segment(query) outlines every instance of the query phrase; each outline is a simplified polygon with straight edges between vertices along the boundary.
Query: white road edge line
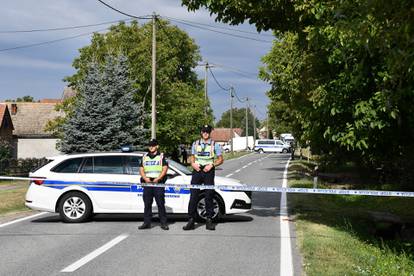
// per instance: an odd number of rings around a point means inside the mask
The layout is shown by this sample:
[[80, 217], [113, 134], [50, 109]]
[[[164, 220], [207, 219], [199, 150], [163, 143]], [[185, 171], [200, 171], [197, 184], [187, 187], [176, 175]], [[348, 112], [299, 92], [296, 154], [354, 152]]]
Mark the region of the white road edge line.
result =
[[111, 248], [129, 236], [128, 234], [122, 234], [97, 249], [74, 263], [60, 271], [63, 272], [73, 272], [79, 268], [92, 260]]
[[[281, 192], [280, 211], [280, 224], [281, 242], [280, 261], [281, 259], [280, 268], [280, 275], [287, 276], [293, 276], [293, 264], [292, 260], [291, 239], [289, 225], [289, 219], [287, 205], [286, 196], [286, 192]], [[288, 161], [287, 161], [283, 175], [283, 179], [282, 186], [283, 188], [287, 188], [287, 174], [288, 168], [290, 161], [290, 157]]]
[[43, 212], [29, 216], [17, 219], [6, 223], [0, 224], [0, 228], [16, 223], [34, 218], [45, 214], [49, 212]]

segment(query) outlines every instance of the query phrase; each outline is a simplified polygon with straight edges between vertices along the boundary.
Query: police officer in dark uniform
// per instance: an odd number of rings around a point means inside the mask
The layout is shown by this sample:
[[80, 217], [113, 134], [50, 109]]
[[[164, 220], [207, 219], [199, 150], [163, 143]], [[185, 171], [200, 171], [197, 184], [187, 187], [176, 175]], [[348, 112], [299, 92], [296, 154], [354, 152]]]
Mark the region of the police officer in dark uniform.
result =
[[[152, 139], [148, 145], [148, 153], [145, 154], [142, 159], [139, 170], [141, 177], [141, 183], [165, 183], [166, 179], [166, 175], [168, 168], [168, 164], [163, 154], [158, 152], [158, 143], [156, 139]], [[165, 206], [165, 187], [143, 187], [144, 213], [144, 223], [137, 229], [146, 229], [151, 228], [152, 208], [153, 199], [154, 197], [158, 208], [158, 212], [162, 230], [170, 230], [167, 224], [167, 220]]]
[[[212, 127], [208, 125], [204, 125], [200, 130], [201, 138], [193, 143], [192, 148], [191, 165], [193, 169], [191, 184], [206, 185], [214, 185], [215, 168], [223, 163], [223, 158], [220, 145], [216, 143], [209, 137], [212, 130]], [[190, 202], [189, 200], [188, 213], [189, 219], [187, 224], [183, 228], [183, 230], [193, 230], [195, 227], [195, 220], [197, 212], [197, 203], [199, 198], [200, 190], [198, 189], [191, 189]], [[206, 217], [207, 217], [206, 224], [206, 230], [215, 230], [215, 226], [212, 221], [212, 218], [214, 214], [214, 208], [213, 204], [214, 190], [208, 189], [210, 190], [204, 190], [205, 195]]]

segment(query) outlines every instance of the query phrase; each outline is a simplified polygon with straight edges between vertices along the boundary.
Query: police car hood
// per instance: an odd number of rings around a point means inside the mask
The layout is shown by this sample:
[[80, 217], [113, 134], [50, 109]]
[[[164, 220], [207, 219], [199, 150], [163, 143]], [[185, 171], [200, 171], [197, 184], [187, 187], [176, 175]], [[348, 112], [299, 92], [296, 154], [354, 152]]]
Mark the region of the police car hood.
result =
[[242, 186], [241, 181], [240, 181], [236, 179], [224, 177], [219, 176], [215, 176], [215, 185], [218, 186], [224, 185], [222, 186], [229, 185]]

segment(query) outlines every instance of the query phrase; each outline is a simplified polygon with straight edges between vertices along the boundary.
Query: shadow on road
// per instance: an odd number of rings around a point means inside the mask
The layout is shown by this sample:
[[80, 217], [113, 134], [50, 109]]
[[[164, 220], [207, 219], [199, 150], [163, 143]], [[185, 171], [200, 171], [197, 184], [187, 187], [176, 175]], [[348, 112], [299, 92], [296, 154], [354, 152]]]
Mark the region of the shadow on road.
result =
[[265, 168], [261, 168], [260, 170], [272, 171], [279, 172], [284, 172], [285, 168], [279, 167], [269, 167]]
[[[143, 221], [143, 214], [97, 214], [92, 217], [90, 221], [86, 222], [127, 222], [131, 221], [134, 222], [138, 222]], [[228, 215], [223, 217], [218, 221], [219, 223], [234, 222], [243, 222], [252, 221], [253, 219], [252, 217], [244, 215]], [[33, 223], [63, 223], [58, 215], [53, 214], [49, 216], [36, 219], [31, 221]], [[186, 214], [172, 214], [168, 216], [168, 223], [173, 224], [176, 222], [187, 222], [188, 218]], [[153, 219], [153, 223], [159, 223], [159, 219], [156, 215]], [[205, 223], [200, 223], [198, 225], [202, 225]]]

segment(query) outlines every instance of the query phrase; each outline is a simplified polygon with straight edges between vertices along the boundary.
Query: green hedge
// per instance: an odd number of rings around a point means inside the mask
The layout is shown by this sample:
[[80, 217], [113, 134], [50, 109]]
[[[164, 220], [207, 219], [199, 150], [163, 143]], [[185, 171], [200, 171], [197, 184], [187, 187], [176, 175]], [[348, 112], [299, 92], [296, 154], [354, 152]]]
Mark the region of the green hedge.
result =
[[4, 160], [0, 162], [0, 175], [21, 176], [26, 176], [30, 173], [29, 172], [33, 171], [47, 163], [47, 159], [45, 158], [26, 158], [24, 159], [20, 158], [22, 159], [12, 159]]

